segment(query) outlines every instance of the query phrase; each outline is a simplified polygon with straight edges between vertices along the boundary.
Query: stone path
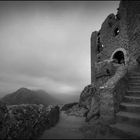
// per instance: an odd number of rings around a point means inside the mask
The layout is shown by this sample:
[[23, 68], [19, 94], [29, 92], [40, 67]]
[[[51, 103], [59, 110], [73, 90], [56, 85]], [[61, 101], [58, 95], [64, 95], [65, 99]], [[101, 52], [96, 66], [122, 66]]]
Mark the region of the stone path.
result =
[[40, 138], [41, 139], [92, 139], [97, 138], [108, 139], [112, 138], [113, 139], [119, 139], [119, 137], [117, 137], [111, 134], [108, 135], [104, 134], [102, 135], [98, 134], [94, 134], [96, 133], [95, 128], [97, 126], [93, 125], [93, 122], [95, 121], [89, 123], [85, 122], [85, 118], [83, 117], [70, 116], [66, 115], [63, 111], [60, 114], [60, 119], [58, 123], [53, 127], [48, 130], [46, 130]]
[[55, 124], [57, 125], [53, 127], [48, 130], [47, 129], [41, 137], [41, 139], [84, 139], [84, 137], [82, 133], [83, 132], [80, 132], [79, 128], [86, 123], [84, 121], [85, 118], [82, 117], [68, 116], [62, 111], [60, 114], [60, 119], [58, 123], [59, 124]]

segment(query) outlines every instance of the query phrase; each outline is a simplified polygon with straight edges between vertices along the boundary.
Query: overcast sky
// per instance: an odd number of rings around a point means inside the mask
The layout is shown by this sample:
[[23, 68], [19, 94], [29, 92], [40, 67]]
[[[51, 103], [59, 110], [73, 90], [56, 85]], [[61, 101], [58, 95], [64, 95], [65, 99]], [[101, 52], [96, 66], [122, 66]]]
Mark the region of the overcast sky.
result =
[[33, 1], [30, 2], [26, 1], [13, 2], [15, 1], [7, 2], [1, 1], [0, 4], [0, 92], [12, 92], [16, 90], [21, 87], [25, 87], [33, 89], [43, 89], [51, 93], [59, 94], [61, 93], [66, 94], [75, 93], [82, 90], [86, 85], [90, 84], [90, 36], [93, 31], [100, 29], [102, 23], [105, 19], [110, 13], [116, 13], [119, 5], [119, 1], [92, 1], [88, 2], [82, 1], [72, 2], [66, 1], [67, 2], [61, 1], [56, 2], [46, 1], [41, 2]]

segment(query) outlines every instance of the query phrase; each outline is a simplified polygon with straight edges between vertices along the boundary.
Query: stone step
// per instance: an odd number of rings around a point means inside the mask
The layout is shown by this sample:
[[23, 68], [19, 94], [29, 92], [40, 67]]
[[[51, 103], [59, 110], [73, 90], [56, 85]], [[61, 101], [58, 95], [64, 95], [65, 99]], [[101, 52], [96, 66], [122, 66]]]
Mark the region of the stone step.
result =
[[133, 76], [137, 75], [140, 76], [140, 72], [136, 72], [132, 71], [134, 72], [130, 72], [129, 71], [128, 76], [132, 76], [135, 75]]
[[130, 75], [129, 74], [128, 78], [133, 79], [140, 79], [140, 76], [134, 75], [136, 76], [132, 75], [134, 76]]
[[137, 83], [135, 82], [139, 83], [140, 81], [140, 79], [136, 78], [129, 78], [129, 82], [130, 82]]
[[129, 90], [133, 89], [132, 90], [134, 89], [139, 90], [140, 89], [140, 85], [128, 85], [128, 90], [131, 89]]
[[140, 83], [140, 79], [134, 78], [132, 80], [130, 77], [128, 82], [135, 83]]
[[140, 73], [135, 73], [137, 72], [133, 73], [135, 72], [131, 73], [129, 73], [128, 76], [140, 76]]
[[112, 130], [112, 134], [116, 134], [115, 135], [120, 137], [123, 138], [135, 139], [139, 139], [140, 137], [140, 127], [138, 127], [128, 124], [121, 123], [117, 123], [113, 125], [111, 125], [109, 126], [113, 129], [110, 130]]
[[128, 86], [139, 85], [140, 85], [140, 81], [134, 81], [130, 83], [129, 81]]
[[140, 87], [139, 85], [130, 85], [132, 86], [128, 85], [128, 88], [135, 88], [139, 89]]
[[128, 90], [133, 91], [140, 91], [140, 87], [138, 86], [133, 86], [129, 87], [128, 85]]
[[136, 91], [140, 91], [140, 87], [139, 86], [135, 87], [137, 86], [131, 86], [133, 87], [128, 87], [128, 90]]
[[116, 121], [120, 123], [131, 124], [131, 125], [140, 127], [140, 114], [127, 112], [125, 112], [121, 111], [117, 113], [116, 116]]
[[139, 76], [140, 78], [140, 73], [129, 73], [128, 76]]
[[140, 76], [128, 76], [128, 78], [134, 80], [132, 79], [136, 79], [140, 80]]
[[127, 96], [135, 96], [139, 97], [140, 95], [140, 89], [139, 91], [133, 90], [128, 90], [126, 93]]
[[132, 84], [130, 85], [129, 83], [128, 88], [139, 88], [140, 87], [139, 83], [137, 84]]
[[135, 79], [137, 78], [133, 79], [135, 78], [131, 79], [129, 78], [128, 84], [131, 83], [140, 83], [140, 79]]
[[135, 78], [135, 76], [140, 77], [140, 73], [130, 73], [132, 74], [128, 73], [130, 74], [127, 76], [132, 77], [134, 76]]
[[128, 86], [140, 86], [140, 82], [130, 82], [129, 81]]
[[129, 72], [129, 75], [140, 75], [140, 71], [132, 71], [134, 72]]
[[132, 112], [136, 113], [140, 113], [140, 104], [124, 103], [121, 103], [120, 106], [120, 111]]
[[127, 102], [135, 104], [140, 104], [140, 96], [125, 96], [123, 100], [124, 102], [129, 103]]

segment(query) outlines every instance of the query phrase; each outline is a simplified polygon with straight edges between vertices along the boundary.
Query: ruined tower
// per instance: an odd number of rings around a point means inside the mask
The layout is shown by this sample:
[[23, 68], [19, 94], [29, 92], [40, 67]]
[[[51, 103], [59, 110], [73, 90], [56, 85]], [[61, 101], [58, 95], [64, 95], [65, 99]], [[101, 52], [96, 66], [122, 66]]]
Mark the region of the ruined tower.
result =
[[[89, 110], [90, 110], [88, 114], [90, 118], [95, 110], [94, 103], [96, 99], [93, 100], [94, 95], [99, 95], [99, 102], [98, 100], [99, 108], [100, 118], [104, 119], [103, 120], [111, 122], [115, 117], [116, 113], [120, 110], [120, 105], [125, 97], [128, 90], [129, 78], [130, 73], [137, 69], [137, 73], [140, 74], [140, 65], [139, 67], [140, 59], [140, 1], [126, 1], [122, 0], [120, 2], [118, 10], [116, 15], [112, 14], [108, 15], [104, 22], [103, 22], [99, 31], [92, 32], [90, 42], [91, 40], [91, 87], [96, 88], [95, 93], [88, 94], [88, 101], [81, 96], [86, 94], [86, 92], [83, 92], [80, 97], [80, 104], [82, 105], [90, 104]], [[90, 101], [89, 98], [93, 98]]]
[[98, 31], [93, 32], [91, 36], [91, 83], [95, 81], [96, 77], [98, 77], [95, 69], [96, 69], [95, 63], [106, 61], [110, 61], [114, 59], [118, 60], [119, 64], [123, 62], [123, 63], [127, 64], [132, 57], [135, 59], [139, 58], [140, 52], [140, 2], [138, 1], [121, 1], [116, 15], [112, 14], [109, 15], [105, 20], [102, 25], [100, 30]]
[[[114, 120], [115, 114], [120, 110], [120, 105], [124, 98], [128, 89], [128, 75], [136, 69], [137, 69], [140, 74], [140, 68], [139, 64], [140, 60], [140, 1], [125, 1], [121, 0], [120, 4], [116, 15], [112, 14], [108, 15], [104, 22], [103, 22], [100, 30], [92, 32], [91, 39], [90, 38], [91, 44], [91, 85], [95, 86], [100, 97], [100, 116], [105, 120]], [[94, 111], [91, 104], [90, 113]]]

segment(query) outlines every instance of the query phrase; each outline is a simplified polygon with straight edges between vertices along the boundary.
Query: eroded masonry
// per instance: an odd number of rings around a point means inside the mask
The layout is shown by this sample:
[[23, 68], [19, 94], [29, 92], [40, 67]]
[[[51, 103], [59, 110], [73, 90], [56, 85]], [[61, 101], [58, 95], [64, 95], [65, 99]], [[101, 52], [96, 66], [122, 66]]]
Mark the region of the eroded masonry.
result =
[[[101, 119], [107, 122], [114, 122], [116, 118], [116, 113], [127, 107], [125, 103], [129, 103], [129, 100], [133, 95], [135, 89], [136, 88], [132, 89], [133, 86], [128, 86], [132, 83], [129, 82], [135, 83], [137, 81], [133, 81], [134, 76], [138, 77], [140, 74], [140, 1], [121, 1], [116, 15], [111, 14], [107, 17], [103, 23], [99, 31], [94, 31], [91, 36], [91, 85], [86, 86], [81, 94], [79, 103], [81, 106], [85, 106], [90, 110], [87, 114], [87, 119], [89, 119], [95, 115], [99, 115]], [[127, 99], [128, 95], [130, 97]], [[132, 95], [131, 94], [132, 91]]]

